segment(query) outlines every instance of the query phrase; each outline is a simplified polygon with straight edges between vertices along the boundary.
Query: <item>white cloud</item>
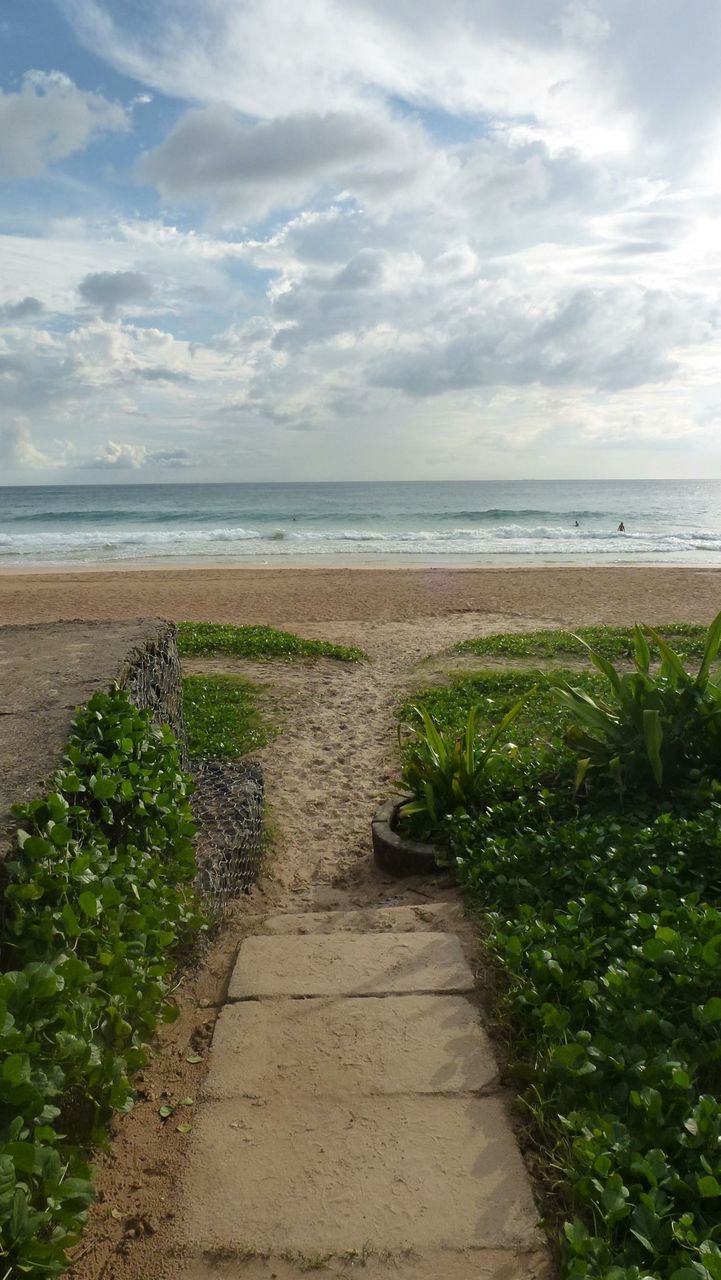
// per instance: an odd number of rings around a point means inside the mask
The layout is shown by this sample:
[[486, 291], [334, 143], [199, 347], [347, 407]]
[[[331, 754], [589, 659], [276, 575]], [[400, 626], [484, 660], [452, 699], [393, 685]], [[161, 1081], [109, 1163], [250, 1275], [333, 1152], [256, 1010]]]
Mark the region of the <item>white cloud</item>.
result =
[[52, 465], [51, 460], [33, 444], [29, 422], [21, 417], [16, 417], [0, 430], [0, 459], [9, 467], [16, 467], [22, 469], [46, 469]]
[[16, 92], [0, 92], [0, 175], [6, 177], [32, 177], [41, 173], [49, 166], [86, 147], [92, 139], [103, 133], [122, 131], [128, 128], [128, 119], [124, 108], [95, 93], [81, 90], [66, 76], [59, 72], [28, 71], [24, 76], [21, 89]]
[[[656, 469], [655, 439], [673, 475], [673, 455], [717, 458], [721, 310], [718, 140], [721, 136], [721, 12], [705, 5], [681, 11], [675, 0], [473, 0], [305, 0], [168, 0], [132, 7], [110, 0], [57, 0], [85, 41], [114, 67], [139, 79], [133, 125], [152, 141], [125, 174], [97, 165], [98, 204], [80, 214], [36, 221], [25, 236], [0, 235], [0, 414], [32, 425], [30, 446], [53, 465], [150, 474], [188, 462], [198, 475], [308, 476], [366, 474], [380, 457], [384, 474], [461, 475], [495, 468], [604, 470], [604, 458], [633, 457]], [[75, 165], [52, 179], [71, 210], [80, 207]], [[33, 99], [82, 93], [66, 81], [22, 89]], [[166, 115], [163, 92], [186, 102]], [[76, 450], [53, 444], [60, 429]], [[34, 151], [45, 165], [51, 142]]]
[[171, 468], [187, 467], [191, 459], [188, 449], [150, 450], [145, 445], [108, 440], [97, 454], [87, 459], [81, 464], [91, 469], [129, 469], [136, 470], [149, 466], [157, 466]]

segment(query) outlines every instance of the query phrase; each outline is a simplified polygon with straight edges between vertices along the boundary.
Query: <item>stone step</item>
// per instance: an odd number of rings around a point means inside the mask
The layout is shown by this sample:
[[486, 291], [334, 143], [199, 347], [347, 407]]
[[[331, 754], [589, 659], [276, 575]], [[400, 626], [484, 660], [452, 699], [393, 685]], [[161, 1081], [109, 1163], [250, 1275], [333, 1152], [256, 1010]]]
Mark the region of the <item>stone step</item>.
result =
[[461, 926], [464, 920], [462, 909], [457, 903], [406, 904], [398, 907], [365, 908], [354, 910], [310, 912], [270, 916], [263, 923], [263, 932], [275, 935], [344, 932], [382, 932], [386, 931], [409, 932], [424, 930], [445, 931], [451, 932]]
[[476, 1250], [457, 1252], [447, 1250], [421, 1255], [415, 1252], [376, 1256], [362, 1252], [347, 1256], [310, 1255], [294, 1260], [273, 1255], [263, 1258], [203, 1262], [199, 1260], [192, 1264], [189, 1271], [183, 1271], [181, 1280], [307, 1280], [308, 1274], [317, 1275], [324, 1280], [551, 1280], [552, 1270], [547, 1254], [535, 1251], [527, 1253], [501, 1250]]
[[255, 1250], [312, 1255], [356, 1251], [456, 1249], [541, 1249], [535, 1204], [501, 1097], [404, 1097], [345, 1100], [292, 1098], [265, 1102], [237, 1099], [208, 1103], [202, 1108], [190, 1146], [192, 1175], [187, 1182], [181, 1216], [186, 1243], [194, 1252]]
[[406, 995], [359, 999], [247, 1001], [226, 1006], [220, 1014], [214, 1034], [205, 1094], [214, 1098], [314, 1095], [340, 1096], [348, 1094], [361, 1097], [379, 1094], [472, 1092], [490, 1089], [497, 1081], [497, 1068], [492, 1049], [473, 1005], [464, 996]]
[[228, 996], [231, 1001], [265, 997], [348, 996], [435, 992], [465, 992], [473, 989], [473, 977], [456, 936], [443, 932], [378, 934], [346, 933], [323, 935], [253, 936], [243, 942], [230, 982]]

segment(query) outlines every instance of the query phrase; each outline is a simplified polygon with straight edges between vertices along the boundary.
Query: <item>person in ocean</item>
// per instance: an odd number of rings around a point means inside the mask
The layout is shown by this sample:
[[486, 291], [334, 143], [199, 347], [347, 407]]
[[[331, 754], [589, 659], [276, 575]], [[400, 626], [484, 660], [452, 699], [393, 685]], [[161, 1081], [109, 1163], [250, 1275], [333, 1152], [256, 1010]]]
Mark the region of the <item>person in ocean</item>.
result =
[[618, 527], [618, 532], [621, 533], [625, 533], [625, 526], [623, 522], [622, 520]]
[[579, 523], [577, 519], [574, 524], [574, 527], [578, 528], [579, 527]]

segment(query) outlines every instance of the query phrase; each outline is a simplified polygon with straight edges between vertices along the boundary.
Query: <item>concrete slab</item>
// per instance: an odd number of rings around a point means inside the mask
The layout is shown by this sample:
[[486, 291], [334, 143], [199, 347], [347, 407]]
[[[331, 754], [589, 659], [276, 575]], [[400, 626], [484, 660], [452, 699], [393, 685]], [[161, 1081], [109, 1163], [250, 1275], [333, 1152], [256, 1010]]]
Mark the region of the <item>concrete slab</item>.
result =
[[310, 1094], [367, 1096], [381, 1094], [470, 1092], [488, 1089], [497, 1081], [497, 1067], [488, 1038], [481, 1027], [476, 1009], [464, 996], [410, 995], [363, 999], [248, 1001], [224, 1007], [216, 1024], [205, 1091], [208, 1096], [220, 1098]]
[[428, 932], [424, 933], [359, 934], [347, 933], [302, 936], [250, 937], [243, 942], [230, 983], [228, 995], [230, 1000], [278, 996], [363, 996], [389, 993], [462, 992], [473, 989], [473, 978], [456, 937], [450, 934]]
[[450, 1248], [541, 1249], [530, 1185], [501, 1098], [416, 1097], [369, 1098], [350, 1101], [294, 1099], [264, 1102], [238, 1099], [207, 1104], [201, 1111], [190, 1147], [191, 1163], [180, 1215], [186, 1242], [195, 1251], [252, 1249], [315, 1255], [331, 1252]]
[[279, 935], [342, 932], [384, 932], [388, 931], [407, 932], [426, 930], [453, 932], [464, 920], [462, 908], [456, 903], [432, 903], [426, 905], [416, 904], [400, 906], [339, 911], [310, 912], [267, 917], [263, 924], [263, 931], [268, 934]]
[[449, 1250], [421, 1255], [416, 1253], [373, 1256], [362, 1252], [350, 1257], [325, 1257], [321, 1259], [314, 1256], [292, 1260], [276, 1257], [215, 1261], [196, 1261], [182, 1274], [183, 1280], [306, 1280], [310, 1272], [328, 1280], [551, 1280], [552, 1270], [549, 1255], [539, 1252], [523, 1253], [510, 1251], [480, 1250], [456, 1253]]

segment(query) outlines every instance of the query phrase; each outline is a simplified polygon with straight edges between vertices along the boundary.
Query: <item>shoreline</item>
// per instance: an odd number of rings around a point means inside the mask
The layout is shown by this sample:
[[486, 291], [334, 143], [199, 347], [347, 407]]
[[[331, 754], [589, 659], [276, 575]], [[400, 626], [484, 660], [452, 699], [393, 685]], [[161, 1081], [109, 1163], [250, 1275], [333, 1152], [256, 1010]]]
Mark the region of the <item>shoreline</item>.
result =
[[646, 559], [642, 553], [623, 559], [599, 558], [581, 555], [575, 557], [492, 554], [483, 558], [463, 555], [409, 554], [363, 556], [278, 554], [266, 559], [256, 556], [226, 558], [176, 557], [151, 557], [110, 560], [16, 564], [0, 563], [0, 578], [20, 576], [170, 572], [199, 572], [294, 571], [306, 569], [317, 571], [427, 571], [432, 570], [474, 572], [541, 570], [669, 570], [690, 572], [721, 570], [721, 554], [699, 552], [697, 557], [685, 559], [664, 559], [649, 553]]
[[329, 566], [227, 565], [44, 569], [33, 572], [0, 572], [0, 624], [27, 623], [72, 619], [103, 620], [163, 617], [175, 622], [184, 620], [283, 625], [364, 622], [407, 622], [414, 619], [476, 614], [480, 618], [517, 619], [520, 627], [535, 619], [538, 625], [573, 626], [597, 622], [617, 623], [679, 621], [708, 622], [721, 608], [721, 568], [676, 566], [452, 566], [435, 564], [412, 566]]

